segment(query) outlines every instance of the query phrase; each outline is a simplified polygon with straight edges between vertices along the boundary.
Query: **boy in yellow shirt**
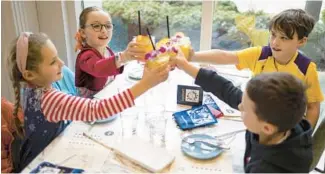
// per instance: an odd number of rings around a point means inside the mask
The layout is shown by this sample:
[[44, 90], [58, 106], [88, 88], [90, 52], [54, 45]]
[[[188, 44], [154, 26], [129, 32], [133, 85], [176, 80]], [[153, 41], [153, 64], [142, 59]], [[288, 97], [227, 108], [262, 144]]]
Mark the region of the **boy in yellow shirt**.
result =
[[308, 88], [306, 92], [307, 94], [308, 102], [306, 115], [306, 119], [309, 121], [313, 128], [316, 126], [319, 117], [320, 107], [320, 102], [323, 101], [324, 97], [321, 91], [315, 63], [311, 61], [311, 59], [298, 52], [298, 49], [306, 43], [309, 35], [313, 28], [315, 23], [314, 19], [304, 11], [300, 9], [288, 9], [273, 17], [269, 25], [270, 35], [269, 46], [259, 47], [253, 47], [237, 51], [232, 51], [214, 50], [195, 52], [189, 59], [192, 61], [213, 63], [214, 64], [235, 64], [238, 69], [249, 68], [253, 73], [255, 75], [265, 72], [287, 72], [293, 74], [304, 82]]

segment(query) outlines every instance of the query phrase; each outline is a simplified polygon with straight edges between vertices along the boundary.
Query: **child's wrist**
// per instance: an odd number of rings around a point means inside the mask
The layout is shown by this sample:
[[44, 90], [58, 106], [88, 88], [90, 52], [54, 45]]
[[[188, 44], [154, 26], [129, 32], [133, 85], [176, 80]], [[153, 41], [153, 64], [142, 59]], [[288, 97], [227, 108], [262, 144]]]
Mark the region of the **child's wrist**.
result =
[[193, 61], [195, 56], [195, 52], [193, 48], [191, 46], [191, 50], [190, 48], [189, 53], [187, 57], [186, 56], [186, 60], [189, 62], [192, 62]]
[[134, 98], [134, 99], [138, 97], [144, 93], [151, 88], [145, 83], [141, 80], [139, 82], [134, 85], [134, 86], [130, 88], [130, 90]]
[[193, 61], [194, 55], [195, 57], [195, 52], [194, 51], [190, 51], [190, 53], [187, 59], [188, 63], [189, 62]]
[[129, 60], [128, 59], [126, 55], [125, 51], [121, 52], [119, 52], [120, 57], [121, 61], [121, 62], [125, 63]]
[[139, 81], [139, 85], [145, 90], [150, 90], [148, 89], [152, 88], [153, 85], [146, 79], [143, 79], [143, 78]]
[[124, 66], [126, 62], [125, 61], [124, 59], [123, 61], [123, 57], [121, 52], [117, 52], [119, 53], [115, 54], [115, 63], [117, 68]]
[[188, 64], [188, 61], [179, 61], [179, 64], [178, 62], [177, 67], [183, 70]]

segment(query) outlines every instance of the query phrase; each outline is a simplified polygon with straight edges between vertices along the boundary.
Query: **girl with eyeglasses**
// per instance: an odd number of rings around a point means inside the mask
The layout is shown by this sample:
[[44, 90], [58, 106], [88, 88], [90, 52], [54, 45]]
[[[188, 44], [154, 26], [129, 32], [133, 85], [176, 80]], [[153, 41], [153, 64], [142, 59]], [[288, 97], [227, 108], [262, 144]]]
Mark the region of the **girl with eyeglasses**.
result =
[[139, 43], [130, 42], [124, 51], [115, 53], [108, 47], [108, 44], [111, 40], [114, 26], [110, 15], [98, 7], [88, 7], [81, 12], [79, 19], [79, 30], [76, 35], [77, 44], [76, 45], [75, 51], [79, 51], [76, 62], [75, 69], [75, 84], [79, 91], [80, 95], [86, 98], [93, 98], [94, 94], [101, 90], [113, 80], [115, 76], [122, 73], [124, 68], [125, 63], [131, 60], [137, 60], [144, 59], [145, 53], [143, 50], [139, 49]]

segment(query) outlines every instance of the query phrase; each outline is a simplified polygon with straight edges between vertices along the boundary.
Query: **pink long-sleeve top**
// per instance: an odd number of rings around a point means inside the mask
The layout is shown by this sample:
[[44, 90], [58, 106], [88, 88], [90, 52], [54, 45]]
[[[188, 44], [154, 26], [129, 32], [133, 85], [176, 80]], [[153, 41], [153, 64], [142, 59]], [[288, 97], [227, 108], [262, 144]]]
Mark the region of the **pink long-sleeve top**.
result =
[[96, 92], [100, 91], [105, 85], [107, 81], [111, 76], [115, 76], [122, 73], [124, 69], [124, 66], [117, 68], [115, 62], [115, 57], [113, 52], [108, 46], [107, 49], [111, 55], [107, 57], [102, 56], [96, 49], [86, 46], [80, 52], [77, 57], [75, 68], [75, 83], [76, 87], [83, 87]]

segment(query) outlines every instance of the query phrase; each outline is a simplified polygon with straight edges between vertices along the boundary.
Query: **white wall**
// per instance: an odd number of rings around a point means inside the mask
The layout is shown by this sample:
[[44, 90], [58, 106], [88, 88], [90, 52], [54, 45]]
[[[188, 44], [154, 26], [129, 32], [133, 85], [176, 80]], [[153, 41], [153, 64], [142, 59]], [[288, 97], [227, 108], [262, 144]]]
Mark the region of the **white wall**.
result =
[[39, 30], [38, 22], [37, 18], [36, 7], [35, 1], [24, 1], [26, 2], [18, 1], [13, 2], [7, 1], [1, 1], [1, 22], [2, 26], [1, 35], [1, 90], [1, 96], [6, 98], [11, 101], [14, 101], [14, 96], [11, 82], [9, 78], [9, 74], [7, 66], [7, 60], [10, 47], [13, 41], [18, 35], [22, 31], [27, 31], [38, 32]]
[[77, 29], [77, 21], [78, 17], [81, 12], [81, 1], [1, 1], [1, 22], [2, 26], [1, 35], [1, 76], [1, 96], [13, 102], [14, 96], [11, 84], [6, 67], [6, 56], [10, 44], [22, 31], [43, 32], [47, 34], [52, 40], [56, 46], [60, 57], [64, 60], [66, 64], [70, 69], [74, 70], [76, 54], [74, 52], [74, 36]]
[[56, 47], [58, 51], [59, 56], [65, 63], [67, 60], [67, 56], [66, 58], [67, 53], [65, 47], [66, 47], [65, 40], [65, 36], [63, 35], [59, 35], [56, 33], [64, 33], [64, 28], [62, 12], [61, 3], [60, 1], [39, 1], [35, 3], [37, 4], [37, 6], [39, 25], [40, 31], [46, 33], [50, 38]]
[[37, 1], [36, 4], [37, 4], [38, 18], [40, 31], [45, 33], [49, 36], [56, 47], [58, 51], [59, 56], [66, 64], [70, 69], [74, 70], [76, 53], [74, 51], [74, 45], [75, 43], [74, 36], [77, 30], [77, 22], [76, 13], [79, 14], [81, 11], [81, 4], [79, 9], [77, 9], [77, 13], [75, 10], [75, 2], [71, 1]]
[[15, 30], [15, 26], [13, 22], [13, 15], [11, 15], [12, 11], [11, 10], [11, 6], [10, 2], [2, 2], [1, 5], [1, 22], [3, 29], [2, 27], [1, 34], [1, 84], [1, 95], [2, 97], [6, 97], [8, 100], [13, 101], [13, 95], [9, 95], [13, 93], [13, 91], [11, 87], [10, 89], [11, 84], [9, 80], [8, 72], [6, 66], [6, 62], [8, 50], [10, 42], [16, 35]]
[[102, 1], [100, 0], [84, 0], [84, 8], [86, 8], [92, 6], [96, 6], [102, 8]]

